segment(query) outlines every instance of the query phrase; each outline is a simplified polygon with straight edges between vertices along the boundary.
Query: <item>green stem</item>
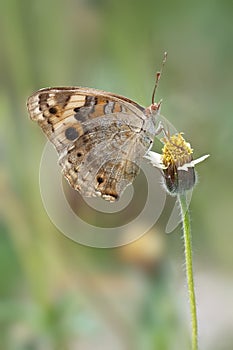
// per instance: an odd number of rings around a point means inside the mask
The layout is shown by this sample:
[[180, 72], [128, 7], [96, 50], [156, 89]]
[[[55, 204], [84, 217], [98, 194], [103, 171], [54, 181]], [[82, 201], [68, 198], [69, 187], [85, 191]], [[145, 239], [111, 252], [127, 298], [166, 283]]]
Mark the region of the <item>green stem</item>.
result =
[[187, 283], [189, 295], [189, 300], [191, 316], [192, 338], [192, 350], [198, 350], [198, 334], [197, 315], [196, 304], [193, 275], [192, 256], [191, 231], [190, 222], [190, 218], [186, 200], [186, 194], [182, 195], [178, 195], [178, 198], [180, 206], [182, 218], [183, 226], [183, 232], [185, 252], [185, 257], [186, 273]]

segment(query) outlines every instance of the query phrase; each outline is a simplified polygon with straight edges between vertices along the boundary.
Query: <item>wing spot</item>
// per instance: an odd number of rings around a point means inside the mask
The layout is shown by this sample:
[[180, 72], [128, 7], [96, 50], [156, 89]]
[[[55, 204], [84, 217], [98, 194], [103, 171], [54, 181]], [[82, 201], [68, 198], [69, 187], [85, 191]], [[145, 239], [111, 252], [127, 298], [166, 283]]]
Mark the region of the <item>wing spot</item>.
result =
[[68, 140], [72, 141], [78, 138], [79, 135], [77, 131], [74, 127], [68, 127], [65, 131], [65, 135]]
[[49, 112], [54, 115], [57, 113], [57, 108], [55, 107], [51, 107], [50, 109], [49, 107]]
[[104, 181], [103, 177], [99, 176], [97, 176], [97, 182], [100, 184], [104, 182]]

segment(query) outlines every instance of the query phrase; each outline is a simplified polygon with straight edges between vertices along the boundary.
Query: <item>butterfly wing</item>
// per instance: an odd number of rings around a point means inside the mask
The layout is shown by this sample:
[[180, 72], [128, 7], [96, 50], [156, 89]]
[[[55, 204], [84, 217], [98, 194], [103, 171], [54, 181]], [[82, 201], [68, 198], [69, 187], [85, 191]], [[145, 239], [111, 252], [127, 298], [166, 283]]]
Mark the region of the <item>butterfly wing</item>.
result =
[[144, 108], [127, 98], [95, 89], [72, 87], [70, 88], [50, 88], [40, 90], [28, 98], [28, 108], [31, 119], [37, 121], [48, 138], [55, 146], [59, 155], [59, 161], [64, 175], [68, 180], [71, 186], [85, 196], [102, 196], [105, 200], [115, 201], [124, 190], [134, 179], [139, 171], [139, 164], [141, 159], [149, 149], [153, 141], [153, 128], [148, 127], [148, 117], [144, 112]]

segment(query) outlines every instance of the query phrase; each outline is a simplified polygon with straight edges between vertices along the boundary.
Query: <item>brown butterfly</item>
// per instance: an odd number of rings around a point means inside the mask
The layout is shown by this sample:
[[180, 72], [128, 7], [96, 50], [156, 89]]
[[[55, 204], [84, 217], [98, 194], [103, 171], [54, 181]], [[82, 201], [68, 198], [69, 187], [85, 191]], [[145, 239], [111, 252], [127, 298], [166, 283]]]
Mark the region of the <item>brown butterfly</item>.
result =
[[151, 147], [157, 131], [157, 120], [160, 104], [154, 103], [154, 95], [160, 76], [158, 72], [152, 99], [152, 105], [146, 108], [125, 97], [92, 88], [74, 87], [62, 87], [41, 89], [29, 97], [27, 104], [31, 119], [37, 122], [48, 138], [55, 146], [59, 156], [59, 161], [64, 175], [74, 189], [79, 191], [84, 197], [99, 196], [110, 201], [115, 201], [128, 185], [132, 183], [138, 173], [141, 160]]

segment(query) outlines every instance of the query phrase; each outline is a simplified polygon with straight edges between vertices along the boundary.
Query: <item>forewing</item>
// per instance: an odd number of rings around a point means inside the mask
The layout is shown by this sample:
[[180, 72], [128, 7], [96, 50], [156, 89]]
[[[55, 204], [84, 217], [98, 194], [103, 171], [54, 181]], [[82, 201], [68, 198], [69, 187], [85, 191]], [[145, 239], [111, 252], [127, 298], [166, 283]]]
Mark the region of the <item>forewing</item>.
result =
[[133, 181], [138, 172], [138, 164], [152, 142], [142, 130], [146, 119], [143, 107], [126, 98], [99, 90], [76, 87], [72, 88], [54, 88], [41, 90], [31, 96], [28, 100], [28, 108], [31, 119], [37, 121], [44, 132], [57, 149], [63, 173], [73, 188], [80, 191], [83, 196], [101, 196], [108, 200], [114, 200], [118, 198], [128, 184]]

